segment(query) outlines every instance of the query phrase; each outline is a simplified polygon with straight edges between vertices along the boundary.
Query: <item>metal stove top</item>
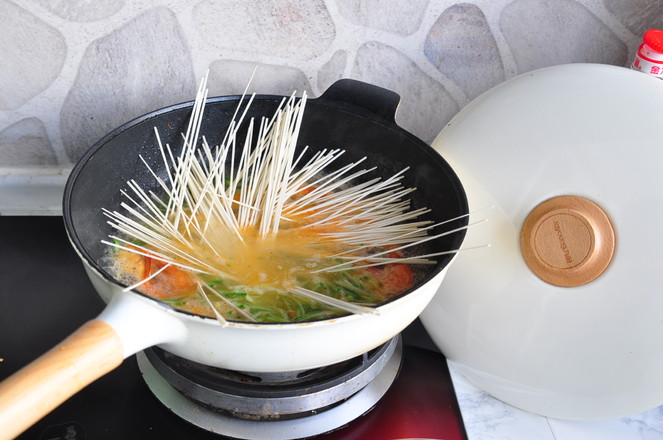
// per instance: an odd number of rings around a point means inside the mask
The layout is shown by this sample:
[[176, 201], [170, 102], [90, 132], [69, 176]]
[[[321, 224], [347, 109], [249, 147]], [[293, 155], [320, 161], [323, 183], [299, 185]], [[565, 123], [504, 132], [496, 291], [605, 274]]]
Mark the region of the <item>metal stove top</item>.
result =
[[[104, 307], [84, 272], [82, 265], [69, 243], [60, 217], [0, 217], [0, 360], [0, 381], [55, 345], [86, 321], [95, 317]], [[177, 417], [154, 396], [141, 376], [136, 357], [132, 356], [118, 368], [75, 395], [20, 436], [19, 440], [42, 440], [171, 439], [210, 440], [223, 439], [224, 435], [211, 433]], [[383, 440], [409, 438], [423, 438], [453, 440], [467, 440], [444, 357], [436, 351], [421, 324], [417, 321], [403, 333], [403, 362], [398, 377], [375, 407], [366, 414], [335, 431], [317, 436], [317, 440], [360, 439]]]

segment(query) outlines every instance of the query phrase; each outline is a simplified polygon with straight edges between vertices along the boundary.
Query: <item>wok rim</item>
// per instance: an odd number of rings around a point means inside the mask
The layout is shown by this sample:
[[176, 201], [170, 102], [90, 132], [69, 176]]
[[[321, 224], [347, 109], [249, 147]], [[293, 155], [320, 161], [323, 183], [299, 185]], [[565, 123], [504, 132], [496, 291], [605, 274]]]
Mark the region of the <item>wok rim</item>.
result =
[[[71, 213], [72, 193], [75, 188], [78, 176], [95, 154], [106, 146], [113, 139], [133, 127], [170, 112], [192, 107], [195, 101], [190, 100], [157, 109], [134, 118], [110, 131], [91, 146], [76, 163], [72, 169], [65, 185], [62, 206], [63, 218], [67, 234], [79, 257], [99, 276], [104, 280], [123, 289], [129, 286], [118, 281], [104, 270], [90, 254], [77, 235]], [[446, 169], [453, 190], [460, 203], [465, 219], [465, 227], [469, 210], [468, 199], [462, 184], [456, 173], [446, 160], [429, 145], [396, 123], [376, 117], [372, 118], [363, 113], [350, 111], [346, 106], [341, 107], [329, 102], [319, 102], [320, 97], [307, 100], [307, 105], [317, 103], [332, 111], [346, 113], [365, 118], [387, 130], [394, 130], [422, 148], [432, 161], [436, 162], [438, 166]], [[348, 312], [335, 317], [295, 322], [251, 322], [235, 320], [227, 320], [229, 325], [255, 328], [281, 326], [285, 327], [318, 325], [326, 323], [330, 324], [357, 318], [361, 315]], [[384, 307], [406, 298], [433, 280], [443, 271], [449, 267], [456, 257], [456, 252], [444, 265], [440, 261], [410, 288], [386, 301], [370, 307], [378, 311]], [[179, 309], [134, 288], [127, 292], [146, 298], [165, 310], [183, 316], [221, 325], [216, 318], [193, 313]], [[225, 95], [205, 99], [205, 105], [223, 102], [248, 100], [251, 96], [237, 95]], [[268, 94], [255, 94], [252, 101], [267, 100], [282, 100], [288, 96]], [[456, 233], [461, 235], [457, 247], [459, 250], [466, 236], [466, 229]]]

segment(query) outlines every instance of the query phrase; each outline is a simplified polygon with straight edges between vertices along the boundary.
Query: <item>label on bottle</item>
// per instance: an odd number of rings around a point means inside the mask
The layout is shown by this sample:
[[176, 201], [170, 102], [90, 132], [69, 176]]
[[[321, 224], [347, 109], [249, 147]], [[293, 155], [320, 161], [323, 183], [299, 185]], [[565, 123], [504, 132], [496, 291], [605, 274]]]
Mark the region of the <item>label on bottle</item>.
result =
[[663, 80], [663, 54], [654, 51], [645, 44], [642, 44], [639, 48], [632, 64], [631, 68], [656, 77]]

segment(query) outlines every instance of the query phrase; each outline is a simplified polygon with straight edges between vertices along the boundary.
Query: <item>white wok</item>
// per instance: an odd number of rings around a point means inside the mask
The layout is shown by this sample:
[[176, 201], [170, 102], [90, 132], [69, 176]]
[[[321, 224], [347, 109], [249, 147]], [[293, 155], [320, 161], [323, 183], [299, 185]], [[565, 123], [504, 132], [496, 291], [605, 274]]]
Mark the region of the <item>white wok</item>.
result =
[[[102, 270], [98, 260], [105, 254], [101, 242], [110, 230], [100, 208], [116, 206], [120, 190], [128, 179], [154, 180], [137, 158], [141, 153], [157, 171], [161, 160], [155, 152], [154, 126], [158, 126], [162, 142], [174, 144], [187, 124], [192, 102], [153, 112], [114, 130], [92, 147], [74, 168], [66, 187], [63, 211], [70, 240], [81, 259], [94, 287], [108, 305], [98, 318], [89, 322], [52, 350], [0, 384], [0, 435], [15, 436], [67, 398], [138, 351], [156, 345], [177, 355], [210, 366], [252, 372], [270, 372], [302, 370], [336, 363], [369, 351], [395, 336], [416, 318], [437, 291], [454, 255], [444, 256], [411, 290], [377, 308], [377, 314], [351, 315], [322, 321], [281, 324], [254, 324], [231, 322], [224, 326], [214, 319], [178, 311], [156, 300], [134, 291], [123, 292], [123, 286]], [[400, 98], [392, 92], [352, 80], [341, 80], [329, 88], [320, 98], [309, 100], [299, 138], [302, 144], [317, 148], [347, 146], [346, 155], [365, 156], [379, 166], [379, 173], [391, 175], [409, 165], [414, 168], [406, 178], [406, 185], [419, 188], [412, 196], [413, 205], [433, 208], [430, 217], [437, 222], [467, 214], [467, 201], [461, 185], [452, 169], [432, 148], [397, 126], [393, 119]], [[212, 146], [225, 131], [218, 127], [228, 123], [240, 97], [222, 97], [208, 100], [202, 130]], [[461, 232], [430, 242], [434, 251], [459, 249], [465, 234]], [[257, 96], [250, 109], [264, 116], [280, 102], [281, 97]], [[468, 224], [464, 218], [448, 229]]]

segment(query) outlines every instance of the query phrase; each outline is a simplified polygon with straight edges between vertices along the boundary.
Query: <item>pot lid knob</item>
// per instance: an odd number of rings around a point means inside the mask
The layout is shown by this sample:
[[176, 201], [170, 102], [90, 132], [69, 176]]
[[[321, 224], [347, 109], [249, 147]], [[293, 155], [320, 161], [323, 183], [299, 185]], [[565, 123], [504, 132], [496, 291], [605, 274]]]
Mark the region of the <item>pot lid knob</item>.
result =
[[611, 262], [615, 247], [615, 235], [611, 222], [603, 209], [593, 202], [582, 197], [565, 195], [549, 199], [536, 206], [526, 218], [521, 231], [521, 250], [528, 267], [541, 279], [550, 284], [563, 287], [575, 287], [589, 283], [601, 275]]

